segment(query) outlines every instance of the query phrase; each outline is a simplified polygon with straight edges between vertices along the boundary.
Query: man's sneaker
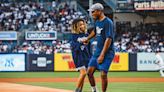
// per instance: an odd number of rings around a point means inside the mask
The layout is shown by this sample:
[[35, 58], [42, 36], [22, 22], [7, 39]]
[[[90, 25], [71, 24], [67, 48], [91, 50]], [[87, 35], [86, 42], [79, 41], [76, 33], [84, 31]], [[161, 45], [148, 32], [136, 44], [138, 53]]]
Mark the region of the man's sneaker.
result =
[[92, 92], [99, 92], [97, 88], [96, 89], [92, 89]]

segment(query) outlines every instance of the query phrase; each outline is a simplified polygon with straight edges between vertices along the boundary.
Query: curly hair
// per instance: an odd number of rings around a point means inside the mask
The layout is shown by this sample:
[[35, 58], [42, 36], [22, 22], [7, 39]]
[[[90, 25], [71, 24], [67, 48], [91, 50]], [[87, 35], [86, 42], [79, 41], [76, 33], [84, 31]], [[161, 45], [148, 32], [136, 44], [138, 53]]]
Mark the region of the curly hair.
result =
[[71, 25], [72, 29], [71, 32], [77, 34], [81, 33], [80, 26], [79, 22], [82, 21], [84, 22], [85, 30], [85, 34], [87, 31], [87, 25], [85, 20], [80, 18], [76, 19], [74, 19], [72, 23], [72, 27]]

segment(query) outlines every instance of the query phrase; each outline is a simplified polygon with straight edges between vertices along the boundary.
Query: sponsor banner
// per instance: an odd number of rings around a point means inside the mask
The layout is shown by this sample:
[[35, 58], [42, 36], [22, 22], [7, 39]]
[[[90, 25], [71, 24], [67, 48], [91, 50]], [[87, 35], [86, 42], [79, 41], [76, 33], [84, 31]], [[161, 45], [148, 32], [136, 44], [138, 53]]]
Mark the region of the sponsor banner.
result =
[[4, 32], [0, 32], [0, 40], [17, 40], [17, 32], [6, 31]]
[[64, 53], [56, 53], [54, 57], [55, 57], [55, 62], [54, 66], [55, 64], [54, 68], [55, 66], [54, 71], [75, 71], [75, 66], [72, 58], [72, 54]]
[[[137, 70], [140, 71], [155, 71], [159, 68], [158, 67], [155, 63], [157, 59], [155, 55], [155, 53], [137, 53]], [[164, 61], [164, 53], [160, 53], [160, 54], [162, 57]]]
[[0, 71], [25, 71], [25, 54], [0, 54]]
[[129, 53], [129, 71], [137, 71], [137, 53]]
[[164, 10], [164, 1], [156, 1], [150, 0], [152, 1], [143, 1], [135, 2], [134, 5], [135, 10]]
[[[72, 54], [64, 53], [56, 53], [54, 57], [55, 57], [55, 62], [54, 66], [55, 64], [54, 68], [55, 66], [54, 70], [57, 71], [75, 71], [75, 66], [72, 58]], [[114, 56], [116, 57], [114, 58], [110, 68], [110, 71], [128, 71], [128, 53], [118, 53]]]
[[27, 32], [26, 33], [26, 40], [53, 40], [57, 39], [57, 32], [55, 31], [51, 32], [45, 31], [47, 32], [43, 31], [45, 32], [39, 31], [29, 31]]
[[110, 67], [110, 71], [128, 71], [128, 67], [129, 63], [128, 53], [116, 53], [114, 58]]
[[54, 71], [54, 56], [52, 53], [51, 55], [45, 54], [28, 54], [27, 57], [27, 70], [30, 71]]

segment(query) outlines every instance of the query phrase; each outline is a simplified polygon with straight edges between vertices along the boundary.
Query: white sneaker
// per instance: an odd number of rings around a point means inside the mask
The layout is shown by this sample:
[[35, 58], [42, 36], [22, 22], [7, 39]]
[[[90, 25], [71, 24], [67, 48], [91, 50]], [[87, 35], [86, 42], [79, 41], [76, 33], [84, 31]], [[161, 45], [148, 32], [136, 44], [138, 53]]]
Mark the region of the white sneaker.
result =
[[92, 88], [92, 92], [99, 92], [97, 88], [95, 89]]
[[161, 75], [161, 77], [164, 77], [164, 75]]

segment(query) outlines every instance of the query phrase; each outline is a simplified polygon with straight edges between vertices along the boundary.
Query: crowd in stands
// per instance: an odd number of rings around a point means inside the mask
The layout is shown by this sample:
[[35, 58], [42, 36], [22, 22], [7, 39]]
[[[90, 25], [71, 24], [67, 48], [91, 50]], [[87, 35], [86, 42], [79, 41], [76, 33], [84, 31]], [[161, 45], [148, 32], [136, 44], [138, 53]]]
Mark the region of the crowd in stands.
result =
[[[56, 0], [52, 2], [40, 3], [35, 2], [21, 3], [23, 2], [17, 3], [0, 3], [0, 31], [4, 30], [7, 31], [11, 30], [18, 31], [22, 28], [24, 29], [32, 26], [35, 28], [31, 31], [55, 31], [70, 32], [70, 26], [73, 19], [78, 18], [83, 18], [87, 19], [83, 13], [75, 8], [75, 6], [71, 5], [70, 4], [69, 0], [65, 0], [68, 2], [61, 2], [60, 0]], [[28, 25], [32, 24], [31, 25], [31, 26]]]
[[[23, 29], [33, 28], [32, 31], [57, 31], [63, 33], [65, 33], [70, 32], [71, 28], [71, 24], [72, 20], [79, 17], [87, 20], [87, 18], [82, 12], [78, 11], [71, 5], [70, 4], [69, 0], [67, 1], [69, 2], [60, 2], [60, 0], [56, 0], [52, 2], [40, 3], [34, 2], [22, 3], [24, 2], [18, 3], [0, 3], [0, 31], [8, 31], [10, 30], [15, 31], [19, 31]], [[116, 52], [128, 52], [132, 53], [141, 52], [154, 52], [158, 51], [160, 52], [164, 52], [164, 33], [162, 28], [164, 28], [164, 24], [148, 24], [136, 23], [136, 26], [132, 28], [130, 25], [130, 22], [124, 23], [118, 22], [116, 25], [116, 32], [115, 43], [114, 43], [116, 50]], [[15, 41], [0, 41], [0, 53], [21, 53], [42, 54], [63, 53], [69, 53], [71, 52], [70, 47], [69, 40], [62, 40], [56, 39], [58, 40], [48, 41], [23, 41], [25, 42], [19, 44]]]
[[0, 41], [0, 53], [11, 53], [15, 47], [16, 47], [17, 43], [16, 41]]
[[66, 40], [55, 40], [53, 41], [26, 41], [22, 43], [22, 45], [17, 46], [14, 48], [12, 52], [15, 53], [21, 53], [36, 54], [46, 54], [61, 53], [71, 53], [70, 49], [70, 45], [68, 41]]
[[[135, 27], [137, 28], [125, 28], [129, 30], [128, 31], [118, 27], [116, 34], [115, 40], [115, 44], [114, 42], [116, 52], [128, 52], [132, 53], [141, 52], [164, 52], [164, 34], [162, 30], [162, 28], [160, 31], [161, 26], [158, 25], [156, 25], [160, 27], [154, 28], [157, 26], [154, 26], [151, 24], [144, 28], [145, 29], [140, 30], [136, 30], [141, 28]], [[19, 45], [17, 45], [15, 41], [0, 41], [0, 52], [3, 53], [11, 53], [9, 52], [18, 53], [25, 53], [38, 54], [47, 53], [45, 54], [60, 53], [69, 53], [71, 52], [70, 47], [69, 40], [62, 40], [56, 39], [58, 40], [48, 41], [26, 41]], [[149, 26], [151, 25], [153, 26]], [[152, 27], [151, 29], [150, 27]], [[130, 30], [132, 31], [129, 31]]]
[[[131, 28], [125, 28], [129, 30], [128, 31], [118, 27], [116, 34], [115, 40], [115, 44], [114, 42], [116, 52], [128, 52], [132, 53], [143, 52], [164, 52], [164, 34], [162, 31], [162, 27], [163, 29], [164, 25], [158, 25], [152, 26], [155, 24], [148, 24], [150, 25], [145, 25], [145, 27], [141, 27], [142, 30], [137, 30], [141, 28], [137, 28], [139, 27]], [[26, 41], [21, 44], [23, 45], [17, 45], [16, 47], [16, 43], [11, 42], [13, 41], [7, 43], [6, 41], [0, 42], [0, 52], [6, 52], [23, 53], [40, 54], [44, 53], [48, 54], [57, 53], [69, 53], [71, 52], [70, 47], [69, 40], [62, 40], [56, 39], [58, 40], [48, 41]], [[150, 28], [151, 26], [153, 28]], [[118, 24], [117, 26], [119, 26]], [[147, 28], [148, 26], [149, 28]], [[129, 31], [130, 30], [132, 31]]]
[[164, 24], [149, 24], [143, 25], [143, 24], [135, 26], [137, 27], [132, 28], [129, 26], [130, 27], [126, 27], [130, 24], [126, 23], [128, 24], [125, 24], [126, 28], [122, 27], [118, 27], [121, 25], [119, 23], [117, 26], [117, 31], [115, 45], [117, 53], [118, 52], [130, 52], [134, 53], [139, 52], [164, 52], [164, 35], [163, 30]]
[[[67, 1], [63, 2], [59, 0], [55, 0], [52, 2], [39, 3], [37, 2], [21, 2], [17, 3], [11, 2], [6, 2], [0, 3], [0, 31], [18, 31], [18, 32], [22, 29], [34, 28], [31, 30], [34, 31], [57, 31], [63, 33], [69, 33], [71, 29], [71, 22], [76, 18], [83, 18], [87, 21], [87, 18], [82, 12], [77, 10], [74, 5], [70, 5], [70, 0], [65, 0]], [[70, 52], [70, 47], [68, 41], [69, 40], [57, 40], [53, 41], [26, 41], [21, 44], [14, 45], [10, 46], [11, 42], [7, 42], [1, 41], [0, 46], [0, 52], [3, 53], [13, 52], [14, 53], [32, 53], [37, 54], [44, 53], [49, 54], [55, 52]]]

